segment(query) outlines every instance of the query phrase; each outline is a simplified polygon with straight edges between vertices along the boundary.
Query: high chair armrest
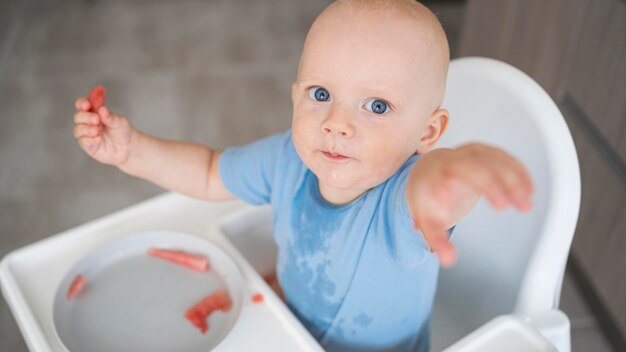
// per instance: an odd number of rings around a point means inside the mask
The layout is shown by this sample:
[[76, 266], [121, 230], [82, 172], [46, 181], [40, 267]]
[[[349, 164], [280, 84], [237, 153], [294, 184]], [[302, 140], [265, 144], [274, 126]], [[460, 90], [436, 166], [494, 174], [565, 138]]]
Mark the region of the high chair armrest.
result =
[[515, 314], [538, 331], [557, 348], [559, 352], [571, 352], [570, 333], [570, 321], [566, 314], [560, 310], [556, 309], [544, 311], [529, 314]]
[[514, 350], [518, 351], [539, 352], [556, 352], [557, 350], [550, 340], [547, 339], [533, 326], [517, 315], [499, 315], [444, 350], [444, 352], [496, 352]]

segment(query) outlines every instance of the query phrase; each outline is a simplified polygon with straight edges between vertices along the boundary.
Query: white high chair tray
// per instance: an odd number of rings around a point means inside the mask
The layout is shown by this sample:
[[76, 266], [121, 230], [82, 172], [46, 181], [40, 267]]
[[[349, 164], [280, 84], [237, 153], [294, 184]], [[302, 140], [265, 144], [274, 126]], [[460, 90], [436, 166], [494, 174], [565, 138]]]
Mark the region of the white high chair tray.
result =
[[[215, 348], [227, 335], [237, 322], [243, 301], [251, 298], [242, 296], [244, 290], [241, 272], [233, 260], [217, 246], [202, 238], [193, 235], [177, 232], [145, 232], [127, 235], [111, 241], [82, 258], [66, 275], [56, 292], [53, 307], [53, 318], [57, 334], [68, 350], [75, 351], [104, 352], [116, 351], [121, 352], [141, 351], [162, 352], [181, 351], [200, 352]], [[153, 248], [179, 250], [203, 256], [209, 260], [209, 270], [198, 271], [154, 257], [147, 253]], [[222, 307], [223, 303], [225, 312], [218, 308], [207, 318], [208, 328], [202, 333], [184, 316], [188, 310], [209, 295], [218, 302], [215, 306]], [[80, 275], [86, 284], [69, 299], [73, 282]], [[231, 302], [219, 298], [224, 297], [224, 292]]]
[[[191, 249], [214, 256], [222, 255], [233, 260], [221, 258], [215, 263], [217, 271], [225, 279], [222, 283], [230, 292], [234, 302], [232, 313], [209, 317], [209, 332], [205, 336], [189, 323], [190, 340], [180, 334], [170, 335], [180, 347], [187, 346], [192, 350], [205, 343], [206, 350], [221, 351], [261, 350], [276, 351], [323, 351], [319, 345], [292, 314], [223, 233], [220, 227], [224, 220], [251, 209], [241, 202], [214, 203], [197, 201], [180, 195], [168, 193], [14, 251], [7, 255], [0, 264], [0, 282], [3, 294], [31, 351], [69, 351], [58, 336], [68, 330], [83, 331], [107, 326], [111, 322], [99, 315], [93, 304], [82, 319], [102, 319], [85, 328], [79, 325], [62, 327], [60, 321], [55, 329], [55, 315], [68, 314], [72, 306], [55, 295], [63, 296], [69, 282], [79, 269], [101, 266], [102, 249], [115, 251], [116, 243], [123, 243], [132, 233], [144, 233], [134, 237], [144, 237], [130, 246], [144, 251], [147, 245], [145, 237], [164, 236], [171, 240], [171, 232], [192, 234], [207, 239], [205, 246], [193, 244], [199, 238], [183, 238], [178, 247], [185, 250]], [[260, 303], [253, 303], [250, 298], [255, 293], [263, 294], [264, 300]], [[172, 330], [179, 331], [185, 318], [172, 323]], [[199, 287], [216, 287], [220, 284], [206, 282]], [[158, 341], [163, 332], [155, 331], [152, 336]], [[174, 294], [171, 299], [179, 301], [181, 294]], [[122, 346], [129, 341], [111, 341]], [[214, 326], [214, 335], [209, 334]], [[159, 319], [169, 319], [166, 315]]]

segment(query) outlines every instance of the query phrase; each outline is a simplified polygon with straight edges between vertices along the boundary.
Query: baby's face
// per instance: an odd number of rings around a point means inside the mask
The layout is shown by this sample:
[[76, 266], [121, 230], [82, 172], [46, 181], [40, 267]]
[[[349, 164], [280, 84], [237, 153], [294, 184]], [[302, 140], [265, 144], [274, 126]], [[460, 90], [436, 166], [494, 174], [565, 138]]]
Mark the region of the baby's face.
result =
[[301, 59], [297, 81], [293, 84], [292, 99], [294, 104], [292, 132], [295, 148], [303, 161], [318, 177], [322, 194], [329, 202], [340, 203], [352, 200], [392, 176], [407, 159], [416, 152], [428, 120], [437, 104], [433, 105], [428, 82], [433, 65], [430, 45], [425, 40], [415, 39], [415, 29], [406, 21], [395, 21], [391, 18], [377, 18], [376, 14], [350, 18], [331, 14], [318, 19], [309, 33]]

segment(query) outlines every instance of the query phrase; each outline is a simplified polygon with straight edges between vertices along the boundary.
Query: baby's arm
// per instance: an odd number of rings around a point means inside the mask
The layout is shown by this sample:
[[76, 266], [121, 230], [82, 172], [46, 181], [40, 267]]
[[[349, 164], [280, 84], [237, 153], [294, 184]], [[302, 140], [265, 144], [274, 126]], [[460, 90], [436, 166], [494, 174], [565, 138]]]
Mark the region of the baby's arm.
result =
[[454, 263], [456, 256], [453, 246], [449, 243], [447, 230], [472, 210], [480, 197], [484, 195], [494, 208], [503, 209], [511, 205], [522, 211], [528, 211], [532, 208], [531, 196], [534, 190], [529, 174], [519, 162], [503, 151], [486, 145], [475, 143], [462, 146], [456, 149], [438, 149], [424, 155], [413, 167], [408, 177], [406, 191], [408, 207], [414, 219], [416, 228], [420, 229], [432, 251], [436, 253], [444, 266], [449, 266]]
[[91, 105], [87, 99], [79, 98], [76, 102], [76, 112], [74, 116], [74, 135], [82, 149], [90, 156], [99, 162], [116, 166], [125, 173], [148, 180], [166, 189], [202, 199], [211, 200], [225, 200], [234, 198], [221, 181], [218, 168], [218, 162], [221, 152], [198, 144], [162, 140], [140, 132], [132, 126], [126, 117], [109, 111], [105, 106], [101, 107], [97, 113], [89, 112]]

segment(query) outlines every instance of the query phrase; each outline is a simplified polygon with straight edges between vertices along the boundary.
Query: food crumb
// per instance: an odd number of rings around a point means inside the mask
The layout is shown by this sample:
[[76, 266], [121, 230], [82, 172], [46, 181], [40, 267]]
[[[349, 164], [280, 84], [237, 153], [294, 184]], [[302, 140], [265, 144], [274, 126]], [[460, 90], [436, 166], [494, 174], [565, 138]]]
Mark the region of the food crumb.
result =
[[254, 303], [262, 303], [264, 299], [264, 296], [261, 294], [259, 293], [255, 293], [257, 294], [252, 295], [251, 300]]

